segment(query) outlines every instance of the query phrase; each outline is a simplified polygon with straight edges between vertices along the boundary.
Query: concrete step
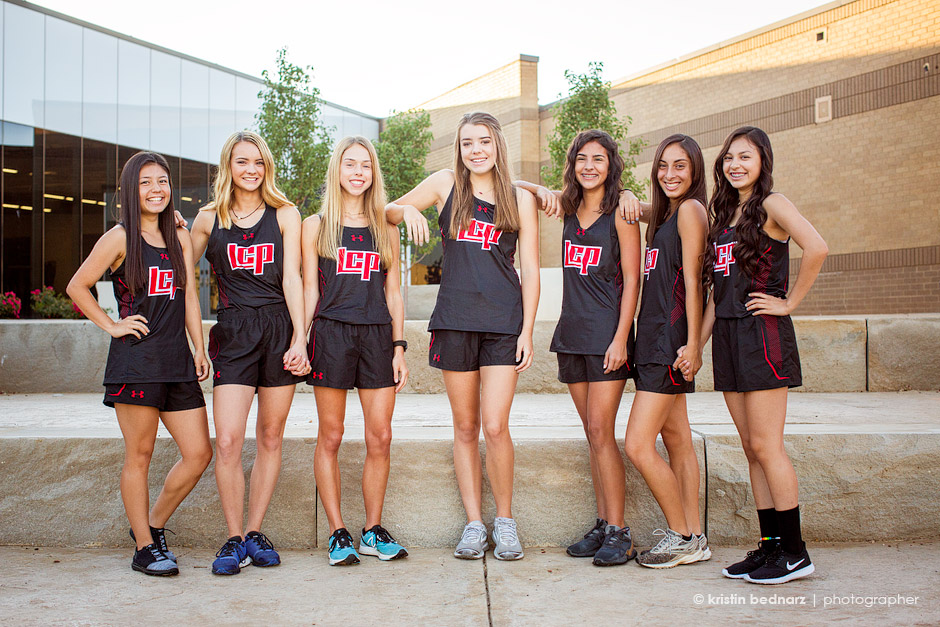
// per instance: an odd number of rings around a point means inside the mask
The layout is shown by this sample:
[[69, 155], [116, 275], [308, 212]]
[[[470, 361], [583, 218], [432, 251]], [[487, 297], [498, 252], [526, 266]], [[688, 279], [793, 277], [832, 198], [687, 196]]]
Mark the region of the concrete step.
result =
[[[901, 393], [815, 394], [791, 395], [785, 441], [800, 480], [805, 536], [813, 541], [933, 538], [940, 505], [934, 494], [940, 472], [940, 393]], [[0, 395], [0, 545], [124, 546], [128, 527], [118, 492], [124, 445], [113, 412], [101, 404], [101, 394]], [[531, 546], [563, 546], [584, 534], [594, 521], [595, 509], [586, 442], [576, 413], [568, 395], [518, 394], [510, 422], [516, 450], [514, 511], [524, 541]], [[443, 395], [400, 395], [396, 409], [391, 473], [384, 517], [384, 524], [409, 546], [447, 547], [453, 544], [465, 522], [454, 475], [449, 405]], [[759, 533], [744, 457], [720, 393], [697, 393], [689, 399], [690, 419], [702, 474], [701, 507], [708, 535], [716, 543], [750, 544]], [[312, 462], [318, 428], [313, 395], [296, 396], [286, 427], [283, 471], [265, 523], [265, 531], [282, 547], [326, 546], [326, 520], [318, 508]], [[170, 522], [177, 545], [217, 547], [226, 539], [212, 466]], [[349, 528], [364, 524], [359, 487], [364, 451], [362, 415], [355, 394], [349, 396], [345, 442], [339, 456], [344, 488], [343, 511]], [[626, 517], [639, 543], [650, 544], [653, 530], [666, 524], [640, 475], [628, 463]], [[153, 496], [179, 453], [162, 426], [150, 472]], [[623, 435], [633, 395], [626, 394], [618, 416], [617, 433]], [[248, 440], [244, 457], [246, 477], [254, 457], [254, 439]], [[485, 485], [485, 519], [490, 522], [494, 514], [491, 494]], [[253, 432], [254, 412], [247, 431]]]

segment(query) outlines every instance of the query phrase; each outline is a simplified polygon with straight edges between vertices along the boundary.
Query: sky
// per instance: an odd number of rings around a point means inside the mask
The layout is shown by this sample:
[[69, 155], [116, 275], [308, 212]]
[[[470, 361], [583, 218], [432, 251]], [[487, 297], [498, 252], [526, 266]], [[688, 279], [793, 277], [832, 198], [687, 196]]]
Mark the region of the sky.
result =
[[441, 0], [402, 0], [398, 2], [371, 0], [315, 0], [309, 3], [295, 0], [162, 0], [154, 3], [129, 0], [38, 0], [33, 3], [151, 43], [258, 77], [265, 69], [273, 70], [277, 49], [287, 46], [289, 60], [299, 66], [313, 65], [313, 81], [324, 99], [381, 118], [393, 111], [407, 110], [518, 58], [519, 54], [539, 56], [539, 102], [547, 105], [567, 93], [566, 69], [583, 74], [592, 60], [604, 62], [604, 79], [613, 81], [825, 4], [819, 0], [642, 0], [478, 0], [472, 3]]

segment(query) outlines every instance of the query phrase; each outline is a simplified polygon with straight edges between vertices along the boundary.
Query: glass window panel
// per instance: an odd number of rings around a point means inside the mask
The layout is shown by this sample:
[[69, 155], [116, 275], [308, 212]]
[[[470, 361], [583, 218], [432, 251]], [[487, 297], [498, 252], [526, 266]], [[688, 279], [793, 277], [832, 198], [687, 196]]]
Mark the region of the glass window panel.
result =
[[259, 92], [263, 89], [263, 83], [242, 77], [236, 77], [236, 130], [251, 130], [256, 128], [255, 114], [260, 110], [260, 100], [258, 96]]
[[[4, 78], [3, 66], [4, 52], [3, 50], [4, 46], [0, 45], [0, 106], [2, 106], [4, 90], [4, 83], [3, 76]], [[4, 33], [4, 11], [0, 10], [0, 33]], [[2, 275], [2, 264], [0, 264], [0, 275]]]
[[151, 92], [150, 106], [151, 125], [150, 148], [167, 156], [171, 155], [176, 156], [180, 155], [181, 109], [181, 59], [155, 50], [151, 54]]
[[97, 240], [115, 221], [107, 219], [116, 204], [117, 180], [117, 152], [115, 144], [84, 139], [82, 148], [83, 162], [82, 175], [83, 179], [81, 204], [82, 216], [82, 254], [83, 258], [89, 254]]
[[117, 98], [118, 42], [116, 38], [85, 27], [83, 34], [83, 82], [82, 86], [83, 102], [83, 137], [114, 144], [117, 140]]
[[150, 146], [150, 49], [124, 40], [119, 40], [118, 45], [118, 144], [145, 150]]
[[209, 72], [209, 99], [210, 103], [209, 122], [209, 140], [210, 152], [213, 156], [220, 151], [227, 138], [236, 130], [235, 123], [235, 76], [210, 67]]
[[328, 127], [333, 127], [331, 130], [331, 136], [334, 143], [344, 136], [343, 131], [343, 111], [328, 104], [324, 104], [321, 109], [321, 122]]
[[82, 147], [80, 137], [45, 130], [40, 132], [44, 135], [45, 151], [43, 186], [43, 239], [44, 283], [53, 287], [56, 292], [64, 293], [69, 280], [80, 264], [82, 251], [81, 163]]
[[344, 136], [355, 135], [361, 135], [362, 128], [361, 117], [353, 113], [344, 110]]
[[362, 118], [362, 129], [361, 134], [367, 138], [374, 142], [378, 140], [379, 136], [379, 120], [371, 118]]
[[[180, 193], [179, 210], [191, 225], [199, 209], [207, 203], [209, 198], [209, 166], [205, 163], [195, 161], [183, 158], [181, 162], [181, 172], [178, 186]], [[197, 262], [196, 277], [200, 287], [200, 306], [203, 317], [207, 318], [213, 309], [210, 298], [210, 277], [211, 273], [209, 263], [203, 258]]]
[[181, 146], [180, 153], [182, 157], [206, 162], [210, 161], [210, 153], [213, 159], [221, 149], [221, 146], [209, 148], [209, 68], [187, 60], [181, 60], [181, 83], [182, 87], [181, 98]]
[[3, 116], [5, 120], [36, 127], [43, 127], [44, 75], [44, 17], [41, 13], [8, 3], [4, 3], [4, 39], [3, 43], [5, 52], [3, 77], [4, 81], [4, 101]]
[[51, 130], [78, 136], [82, 136], [82, 27], [53, 17], [47, 17], [45, 24], [46, 31], [45, 62], [45, 128]]
[[33, 196], [34, 134], [32, 128], [2, 122], [4, 144], [2, 148], [2, 190], [3, 236], [2, 257], [2, 292], [14, 291], [27, 309], [31, 284], [32, 238], [33, 226]]

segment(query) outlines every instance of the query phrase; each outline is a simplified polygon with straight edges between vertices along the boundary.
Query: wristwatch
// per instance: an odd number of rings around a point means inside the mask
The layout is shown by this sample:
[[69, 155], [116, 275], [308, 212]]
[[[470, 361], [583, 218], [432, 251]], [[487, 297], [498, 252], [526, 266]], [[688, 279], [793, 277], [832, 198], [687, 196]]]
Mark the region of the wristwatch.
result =
[[396, 347], [402, 347], [404, 351], [407, 351], [408, 345], [407, 341], [405, 340], [395, 340], [397, 341], [393, 341], [393, 348]]

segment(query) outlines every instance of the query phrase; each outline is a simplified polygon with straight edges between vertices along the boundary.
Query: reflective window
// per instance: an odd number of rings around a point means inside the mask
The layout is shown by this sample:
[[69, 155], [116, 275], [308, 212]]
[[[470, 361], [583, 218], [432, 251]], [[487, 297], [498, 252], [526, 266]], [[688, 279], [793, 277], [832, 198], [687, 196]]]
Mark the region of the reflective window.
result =
[[177, 57], [153, 50], [151, 54], [150, 126], [150, 149], [166, 155], [180, 155], [180, 140], [181, 60]]
[[118, 144], [146, 150], [150, 145], [150, 50], [151, 49], [119, 39], [118, 46]]
[[24, 308], [28, 306], [31, 283], [31, 270], [34, 214], [41, 216], [41, 212], [34, 212], [33, 167], [37, 157], [34, 147], [34, 130], [29, 127], [3, 122], [2, 177], [3, 248], [2, 252], [3, 270], [1, 291], [15, 291], [23, 302]]
[[256, 129], [255, 113], [260, 109], [260, 100], [258, 96], [259, 92], [263, 89], [263, 84], [243, 77], [236, 77], [236, 109], [235, 130]]
[[321, 122], [328, 127], [333, 127], [331, 130], [331, 136], [334, 142], [345, 136], [343, 132], [343, 111], [328, 104], [324, 104], [321, 108]]
[[45, 151], [43, 186], [43, 266], [44, 284], [52, 286], [57, 292], [64, 293], [69, 280], [81, 263], [82, 256], [81, 159], [82, 154], [81, 137], [48, 131], [39, 131], [44, 135]]
[[222, 145], [210, 149], [208, 128], [209, 122], [209, 68], [184, 59], [181, 63], [181, 100], [182, 104], [181, 115], [181, 136], [180, 153], [181, 157], [207, 162], [216, 159]]
[[82, 85], [83, 109], [83, 128], [82, 135], [86, 138], [113, 143], [117, 141], [117, 61], [118, 57], [117, 39], [94, 30], [85, 28], [83, 34], [83, 81]]
[[40, 13], [4, 2], [3, 7], [5, 12], [3, 38], [4, 54], [4, 97], [3, 116], [5, 120], [35, 127], [43, 127], [44, 69], [44, 16]]
[[82, 27], [56, 18], [46, 17], [45, 30], [45, 128], [79, 137], [82, 133]]
[[210, 67], [209, 72], [209, 139], [210, 153], [213, 157], [220, 152], [225, 140], [236, 130], [235, 123], [235, 76]]
[[83, 139], [83, 160], [82, 173], [83, 177], [81, 202], [82, 212], [82, 258], [86, 257], [98, 239], [115, 221], [108, 219], [116, 204], [117, 180], [117, 150], [115, 144]]

